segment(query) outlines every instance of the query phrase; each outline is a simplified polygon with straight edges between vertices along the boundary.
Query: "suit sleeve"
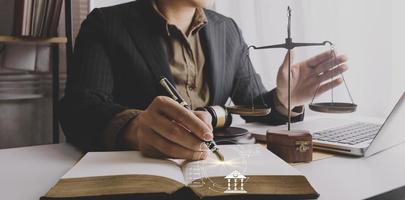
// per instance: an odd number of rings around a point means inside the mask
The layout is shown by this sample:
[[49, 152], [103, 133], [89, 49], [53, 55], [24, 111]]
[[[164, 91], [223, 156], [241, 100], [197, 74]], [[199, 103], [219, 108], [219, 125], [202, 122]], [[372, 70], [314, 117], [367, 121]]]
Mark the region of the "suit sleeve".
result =
[[103, 134], [104, 130], [109, 122], [119, 113], [123, 112], [126, 108], [115, 103], [112, 95], [114, 86], [114, 82], [112, 72], [112, 65], [105, 41], [105, 29], [104, 31], [105, 22], [101, 10], [95, 9], [82, 24], [79, 35], [76, 40], [73, 63], [68, 70], [68, 76], [65, 94], [59, 105], [59, 116], [62, 127], [68, 142], [72, 143], [85, 151], [103, 150], [103, 138], [107, 138]]
[[[265, 88], [261, 80], [261, 77], [255, 71], [248, 56], [247, 46], [243, 39], [241, 32], [235, 22], [231, 19], [234, 31], [237, 35], [238, 41], [235, 41], [238, 50], [236, 58], [241, 60], [238, 63], [239, 65], [234, 78], [232, 101], [237, 105], [251, 105], [253, 100], [254, 105], [261, 105], [265, 104], [272, 109], [270, 115], [259, 117], [242, 117], [248, 122], [260, 122], [275, 125], [285, 124], [288, 120], [286, 113], [281, 108], [277, 98], [276, 89], [269, 91]], [[304, 118], [303, 106], [293, 108], [292, 122], [302, 121]]]

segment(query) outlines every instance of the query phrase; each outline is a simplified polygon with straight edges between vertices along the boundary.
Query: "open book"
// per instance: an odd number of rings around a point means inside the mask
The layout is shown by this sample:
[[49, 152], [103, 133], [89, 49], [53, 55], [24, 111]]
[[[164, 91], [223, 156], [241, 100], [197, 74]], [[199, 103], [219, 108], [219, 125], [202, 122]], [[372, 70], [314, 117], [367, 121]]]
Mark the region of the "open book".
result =
[[224, 162], [219, 161], [213, 154], [203, 161], [188, 162], [183, 160], [164, 160], [145, 158], [138, 152], [133, 151], [119, 152], [89, 152], [49, 190], [42, 200], [53, 199], [186, 199], [190, 200], [197, 199], [266, 199], [270, 198], [307, 199], [313, 199], [319, 196], [304, 176], [292, 167], [260, 145], [224, 145], [219, 147], [225, 158]]

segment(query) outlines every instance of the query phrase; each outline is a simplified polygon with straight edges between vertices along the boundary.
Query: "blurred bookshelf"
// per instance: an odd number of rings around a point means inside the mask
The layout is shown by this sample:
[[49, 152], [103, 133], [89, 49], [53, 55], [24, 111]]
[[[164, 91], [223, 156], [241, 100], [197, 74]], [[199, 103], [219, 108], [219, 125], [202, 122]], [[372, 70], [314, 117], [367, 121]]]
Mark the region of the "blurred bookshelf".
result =
[[[55, 33], [57, 27], [52, 27], [51, 21], [47, 21], [44, 14], [41, 22], [36, 22], [37, 28], [35, 25], [31, 25], [27, 22], [26, 17], [33, 13], [27, 15], [26, 10], [26, 6], [23, 10], [21, 6], [21, 13], [16, 13], [15, 17], [21, 14], [19, 20], [26, 20], [19, 23], [14, 24], [15, 27], [31, 27], [27, 32], [23, 32], [24, 28], [14, 30], [12, 35], [0, 35], [0, 45], [12, 45], [47, 45], [51, 47], [52, 62], [51, 63], [51, 74], [32, 72], [14, 71], [16, 72], [1, 72], [1, 75], [10, 75], [10, 80], [19, 79], [21, 78], [18, 76], [26, 76], [33, 80], [23, 80], [26, 81], [37, 81], [39, 76], [41, 77], [45, 77], [45, 82], [51, 83], [52, 91], [52, 116], [53, 120], [52, 125], [52, 139], [53, 143], [59, 143], [60, 139], [58, 113], [57, 105], [60, 97], [60, 84], [59, 61], [59, 47], [62, 45], [66, 46], [66, 67], [69, 67], [73, 56], [73, 51], [72, 2], [71, 0], [62, 0], [59, 2], [64, 2], [64, 13], [65, 30], [66, 36], [53, 36], [58, 34]], [[14, 94], [11, 89], [11, 93], [5, 94], [1, 92], [0, 97], [1, 101], [32, 99], [41, 98], [43, 95], [20, 95]], [[17, 0], [14, 8], [18, 9], [17, 5], [27, 4], [27, 2], [34, 4], [33, 2], [37, 2], [49, 4], [56, 2], [52, 0], [37, 0], [33, 1], [27, 0]], [[44, 9], [45, 8], [49, 7], [43, 4]], [[37, 14], [41, 14], [39, 9]], [[53, 19], [51, 15], [50, 19]], [[47, 24], [49, 26], [43, 26]], [[49, 27], [49, 31], [45, 31], [48, 29]]]

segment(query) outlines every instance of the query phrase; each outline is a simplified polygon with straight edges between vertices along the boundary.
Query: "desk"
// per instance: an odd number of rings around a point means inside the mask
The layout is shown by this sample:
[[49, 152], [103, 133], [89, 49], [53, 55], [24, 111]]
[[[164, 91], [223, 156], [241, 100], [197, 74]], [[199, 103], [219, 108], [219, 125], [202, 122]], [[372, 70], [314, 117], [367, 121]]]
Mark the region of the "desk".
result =
[[[380, 194], [405, 185], [405, 144], [395, 147], [369, 158], [360, 158], [342, 157], [338, 156], [301, 165], [295, 167], [305, 175], [316, 189], [321, 195], [319, 199], [334, 200], [352, 200], [362, 199]], [[53, 186], [64, 173], [70, 169], [81, 156], [80, 152], [69, 144], [58, 144], [54, 145], [48, 145], [4, 150], [0, 150], [0, 198], [7, 200], [38, 200], [40, 196], [45, 194], [49, 188]]]
[[[301, 165], [295, 166], [295, 168], [302, 172], [321, 195], [321, 199], [343, 199], [347, 200], [352, 199], [362, 199], [372, 197], [392, 190], [400, 187], [405, 186], [405, 143], [387, 150], [381, 153], [368, 158], [358, 158], [343, 156], [338, 156]], [[405, 193], [402, 193], [403, 198], [405, 198]]]

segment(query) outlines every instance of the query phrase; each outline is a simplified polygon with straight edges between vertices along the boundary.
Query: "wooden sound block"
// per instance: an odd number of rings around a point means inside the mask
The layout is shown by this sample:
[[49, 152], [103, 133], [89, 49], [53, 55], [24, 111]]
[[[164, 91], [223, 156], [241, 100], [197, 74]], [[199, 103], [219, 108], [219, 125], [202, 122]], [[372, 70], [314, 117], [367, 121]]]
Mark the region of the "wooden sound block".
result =
[[270, 129], [267, 133], [267, 148], [272, 152], [287, 162], [291, 163], [304, 162], [308, 162], [312, 161], [313, 145], [312, 140], [312, 136], [309, 131], [305, 130], [296, 130], [286, 131], [288, 130], [270, 131]]

